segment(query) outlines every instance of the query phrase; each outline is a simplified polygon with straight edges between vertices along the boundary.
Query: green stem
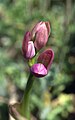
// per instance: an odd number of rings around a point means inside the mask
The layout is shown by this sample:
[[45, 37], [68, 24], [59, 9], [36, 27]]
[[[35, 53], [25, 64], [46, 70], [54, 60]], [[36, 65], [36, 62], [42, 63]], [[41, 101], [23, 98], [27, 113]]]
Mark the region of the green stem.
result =
[[30, 73], [29, 79], [28, 79], [26, 87], [24, 93], [23, 98], [20, 105], [19, 110], [20, 114], [27, 118], [27, 120], [30, 120], [30, 117], [29, 104], [30, 92], [34, 82], [33, 77], [34, 76]]

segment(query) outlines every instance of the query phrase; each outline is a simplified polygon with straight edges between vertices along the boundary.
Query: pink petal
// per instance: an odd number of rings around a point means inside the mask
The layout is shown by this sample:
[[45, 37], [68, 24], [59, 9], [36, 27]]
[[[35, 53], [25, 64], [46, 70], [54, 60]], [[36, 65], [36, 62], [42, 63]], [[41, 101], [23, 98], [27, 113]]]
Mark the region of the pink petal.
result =
[[46, 45], [46, 44], [48, 40], [48, 34], [47, 29], [45, 29], [39, 28], [41, 29], [37, 32], [35, 42], [34, 40], [34, 44], [37, 50], [39, 50]]
[[43, 64], [39, 63], [35, 64], [31, 67], [31, 72], [37, 77], [43, 77], [47, 75], [47, 70]]
[[31, 33], [29, 31], [27, 32], [26, 33], [23, 40], [22, 47], [22, 52], [25, 58], [26, 58], [26, 55], [28, 47], [28, 42], [30, 41], [31, 37]]
[[35, 50], [33, 41], [29, 41], [28, 44], [28, 49], [26, 54], [26, 58], [32, 58], [35, 54]]
[[40, 28], [41, 26], [42, 28], [42, 23], [44, 22], [40, 21], [42, 22], [37, 23], [34, 27], [31, 32], [32, 38], [34, 37], [36, 33]]
[[32, 39], [34, 42], [34, 46], [35, 46], [37, 50], [39, 50], [46, 45], [46, 44], [48, 40], [48, 38], [50, 34], [50, 26], [49, 22], [38, 22], [40, 23], [36, 24], [34, 28], [32, 29], [31, 34]]
[[40, 62], [41, 63], [45, 66], [48, 71], [50, 67], [54, 58], [54, 53], [52, 49], [49, 49], [40, 54], [40, 56], [38, 58], [38, 64]]
[[50, 27], [50, 23], [49, 22], [45, 22], [47, 28], [48, 34], [49, 36], [51, 31]]

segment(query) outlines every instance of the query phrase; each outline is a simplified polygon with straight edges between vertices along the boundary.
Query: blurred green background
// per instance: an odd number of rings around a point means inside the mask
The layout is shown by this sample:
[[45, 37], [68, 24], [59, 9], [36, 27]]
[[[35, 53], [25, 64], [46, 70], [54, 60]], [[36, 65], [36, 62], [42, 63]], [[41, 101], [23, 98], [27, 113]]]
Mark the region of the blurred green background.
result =
[[39, 21], [50, 21], [51, 25], [51, 35], [48, 41], [47, 45], [48, 49], [50, 47], [54, 49], [55, 55], [54, 61], [49, 72], [47, 76], [41, 79], [36, 78], [35, 81], [31, 95], [31, 100], [30, 105], [31, 111], [33, 118], [33, 120], [75, 120], [75, 67], [75, 0], [0, 0], [0, 120], [9, 120], [7, 103], [13, 103], [16, 101], [20, 101], [22, 97], [26, 84], [29, 74], [29, 69], [27, 64], [22, 55], [21, 48], [22, 50], [22, 42], [24, 35], [24, 34], [27, 30], [31, 30], [34, 25]]

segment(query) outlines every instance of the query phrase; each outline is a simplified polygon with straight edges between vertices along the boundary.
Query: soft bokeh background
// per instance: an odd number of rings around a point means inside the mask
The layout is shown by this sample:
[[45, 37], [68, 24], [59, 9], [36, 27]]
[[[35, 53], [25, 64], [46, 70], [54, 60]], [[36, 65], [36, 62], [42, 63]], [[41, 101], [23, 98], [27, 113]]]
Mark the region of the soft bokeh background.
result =
[[51, 35], [47, 44], [47, 47], [52, 47], [55, 53], [55, 58], [48, 75], [45, 77], [41, 79], [35, 79], [35, 83], [31, 94], [31, 101], [30, 105], [32, 116], [34, 116], [33, 120], [75, 120], [75, 67], [75, 0], [0, 0], [0, 120], [9, 120], [7, 103], [13, 103], [16, 101], [20, 101], [22, 97], [24, 90], [29, 74], [29, 69], [27, 64], [22, 55], [21, 49], [22, 47], [22, 42], [24, 35], [24, 34], [27, 30], [31, 30], [34, 25], [39, 21], [50, 21], [51, 25]]

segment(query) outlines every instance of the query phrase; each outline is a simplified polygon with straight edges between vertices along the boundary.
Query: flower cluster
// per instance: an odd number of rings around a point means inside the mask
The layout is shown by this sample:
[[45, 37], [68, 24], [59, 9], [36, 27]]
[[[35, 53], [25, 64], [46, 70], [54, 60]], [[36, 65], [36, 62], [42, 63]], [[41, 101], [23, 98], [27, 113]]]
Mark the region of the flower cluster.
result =
[[28, 79], [26, 87], [24, 93], [22, 101], [19, 103], [13, 104], [15, 105], [10, 105], [9, 108], [10, 113], [14, 118], [18, 120], [23, 120], [21, 119], [26, 120], [24, 119], [30, 120], [30, 114], [29, 105], [30, 93], [32, 86], [34, 82], [33, 77], [33, 75], [37, 77], [43, 77], [47, 75], [50, 67], [54, 58], [54, 53], [52, 49], [50, 48], [46, 50], [43, 52], [38, 56], [39, 50], [41, 50], [46, 44], [48, 40], [50, 33], [50, 26], [49, 22], [41, 22], [37, 23], [31, 31], [26, 32], [23, 40], [22, 48], [22, 52], [24, 57], [28, 62], [30, 69], [30, 73], [31, 73]]
[[[50, 33], [50, 26], [49, 22], [41, 22], [37, 23], [31, 31], [26, 32], [25, 36], [24, 37], [22, 47], [22, 51], [24, 58], [28, 60], [28, 61], [36, 57], [37, 52], [45, 46], [48, 40]], [[37, 77], [42, 77], [46, 76], [48, 72], [54, 57], [54, 53], [52, 49], [51, 48], [46, 50], [42, 53], [41, 53], [37, 59], [37, 62], [32, 64], [30, 67], [30, 69], [34, 76], [35, 75]]]

